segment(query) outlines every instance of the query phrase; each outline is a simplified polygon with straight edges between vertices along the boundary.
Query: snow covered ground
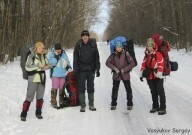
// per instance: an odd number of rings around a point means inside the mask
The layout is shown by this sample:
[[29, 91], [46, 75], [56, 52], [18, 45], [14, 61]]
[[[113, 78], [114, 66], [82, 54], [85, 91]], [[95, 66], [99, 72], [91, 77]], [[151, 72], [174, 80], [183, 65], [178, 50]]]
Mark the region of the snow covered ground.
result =
[[[26, 92], [27, 82], [22, 79], [21, 71], [19, 65], [19, 61], [4, 66], [0, 66], [0, 135], [76, 135], [160, 135], [164, 133], [164, 135], [180, 135], [183, 133], [187, 135], [192, 135], [192, 59], [192, 54], [186, 54], [182, 51], [178, 52], [174, 50], [170, 53], [171, 59], [179, 62], [179, 71], [171, 74], [171, 76], [166, 78], [165, 83], [165, 88], [167, 99], [167, 110], [168, 114], [164, 116], [159, 116], [156, 114], [150, 114], [149, 110], [151, 107], [151, 97], [149, 89], [146, 82], [140, 82], [138, 73], [141, 61], [142, 61], [144, 49], [140, 47], [136, 47], [136, 53], [139, 65], [131, 73], [132, 77], [131, 79], [134, 98], [134, 108], [131, 112], [126, 110], [126, 103], [125, 90], [122, 84], [119, 91], [118, 106], [116, 111], [110, 111], [110, 101], [112, 84], [111, 71], [105, 67], [105, 62], [109, 54], [109, 50], [106, 44], [100, 43], [99, 47], [101, 62], [101, 77], [95, 79], [95, 87], [96, 91], [95, 96], [95, 104], [97, 108], [97, 112], [91, 112], [87, 109], [85, 113], [79, 113], [79, 107], [66, 108], [61, 110], [55, 110], [50, 107], [50, 95], [51, 83], [49, 78], [46, 86], [45, 101], [43, 112], [44, 120], [37, 120], [35, 116], [35, 101], [30, 108], [26, 122], [21, 122], [19, 117], [23, 101], [24, 101]], [[72, 58], [72, 50], [68, 50], [68, 54], [71, 60]], [[157, 130], [162, 130], [163, 128], [164, 132], [160, 132]], [[189, 129], [186, 131], [182, 129]]]

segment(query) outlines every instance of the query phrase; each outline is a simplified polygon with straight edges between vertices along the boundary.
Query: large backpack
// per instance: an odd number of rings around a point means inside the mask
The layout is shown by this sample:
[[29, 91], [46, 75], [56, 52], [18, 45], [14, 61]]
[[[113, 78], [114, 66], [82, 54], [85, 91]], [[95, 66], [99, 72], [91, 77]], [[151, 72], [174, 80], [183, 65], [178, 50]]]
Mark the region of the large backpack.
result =
[[27, 80], [28, 78], [28, 73], [25, 69], [25, 65], [26, 65], [27, 58], [31, 53], [30, 48], [34, 47], [33, 46], [32, 44], [30, 44], [23, 46], [20, 50], [21, 59], [20, 62], [20, 66], [22, 70], [23, 78], [23, 79]]
[[162, 54], [162, 55], [164, 59], [164, 68], [163, 75], [166, 76], [170, 75], [171, 70], [170, 59], [169, 61], [169, 56], [168, 52], [170, 51], [170, 46], [168, 42], [161, 39], [160, 40], [160, 35], [158, 34], [153, 34], [151, 37], [154, 41], [156, 45], [155, 49]]
[[79, 95], [77, 87], [77, 78], [75, 74], [75, 71], [71, 71], [73, 72], [69, 72], [66, 77], [66, 87], [67, 91], [69, 94], [70, 102], [70, 106], [78, 106], [79, 104]]
[[137, 64], [137, 60], [135, 54], [134, 46], [134, 42], [131, 38], [131, 40], [126, 41], [126, 45], [124, 47], [125, 50], [129, 52], [129, 53], [132, 57], [135, 63], [135, 66], [137, 66], [138, 62]]
[[116, 37], [113, 39], [109, 41], [110, 47], [111, 54], [112, 53], [116, 52], [115, 51], [115, 42], [117, 41], [122, 43], [124, 50], [129, 52], [129, 53], [133, 59], [135, 63], [135, 66], [137, 66], [137, 62], [134, 49], [134, 44], [133, 40], [129, 40], [125, 37], [123, 36], [120, 36]]

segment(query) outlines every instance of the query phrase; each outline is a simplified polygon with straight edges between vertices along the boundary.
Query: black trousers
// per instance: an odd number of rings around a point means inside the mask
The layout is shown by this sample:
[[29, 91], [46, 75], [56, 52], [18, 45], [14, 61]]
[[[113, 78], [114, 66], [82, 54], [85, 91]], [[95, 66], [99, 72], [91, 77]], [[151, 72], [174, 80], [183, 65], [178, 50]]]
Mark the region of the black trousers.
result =
[[[166, 109], [166, 99], [165, 95], [164, 86], [163, 87], [164, 80], [162, 79], [160, 79], [156, 78], [158, 79], [148, 80], [147, 80], [149, 87], [151, 91], [153, 105], [151, 106], [154, 108], [159, 108], [159, 106], [161, 110], [162, 109]], [[159, 105], [159, 99], [160, 101], [160, 106]]]
[[[127, 98], [127, 106], [133, 106], [133, 102], [132, 101], [133, 97], [132, 93], [132, 89], [130, 84], [130, 80], [123, 80], [124, 85], [126, 90]], [[112, 96], [112, 98], [111, 106], [116, 106], [117, 104], [118, 92], [120, 83], [121, 82], [117, 80], [113, 80]]]
[[88, 72], [79, 72], [78, 74], [78, 78], [77, 76], [78, 80], [78, 90], [80, 94], [83, 93], [85, 93], [86, 88], [87, 90], [87, 92], [90, 93], [94, 93], [94, 84], [95, 72], [91, 71], [86, 71]]

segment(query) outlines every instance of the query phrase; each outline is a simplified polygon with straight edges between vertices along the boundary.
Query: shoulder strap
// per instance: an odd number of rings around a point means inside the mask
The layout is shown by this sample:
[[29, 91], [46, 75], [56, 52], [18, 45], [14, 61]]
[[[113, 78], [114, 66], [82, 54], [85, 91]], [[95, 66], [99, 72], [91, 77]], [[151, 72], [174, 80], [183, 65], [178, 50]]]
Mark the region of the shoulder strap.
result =
[[130, 64], [130, 60], [128, 60], [128, 54], [127, 56], [128, 51], [125, 51], [125, 57], [128, 64], [129, 65]]

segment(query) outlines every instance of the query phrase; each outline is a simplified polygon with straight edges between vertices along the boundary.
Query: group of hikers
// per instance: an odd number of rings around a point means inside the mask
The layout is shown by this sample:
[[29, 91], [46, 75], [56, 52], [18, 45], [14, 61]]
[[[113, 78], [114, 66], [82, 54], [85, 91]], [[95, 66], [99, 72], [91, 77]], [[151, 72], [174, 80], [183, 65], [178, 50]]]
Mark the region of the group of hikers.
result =
[[[29, 47], [29, 52], [25, 53], [25, 57], [22, 55], [21, 61], [21, 65], [23, 72], [23, 77], [28, 80], [28, 84], [26, 98], [23, 104], [22, 111], [20, 117], [22, 121], [26, 121], [27, 113], [29, 109], [30, 105], [34, 98], [36, 93], [36, 110], [35, 114], [38, 119], [42, 119], [42, 112], [43, 100], [45, 89], [46, 79], [46, 75], [45, 71], [50, 69], [50, 76], [52, 81], [51, 98], [51, 103], [52, 107], [57, 109], [65, 107], [65, 98], [66, 94], [64, 89], [68, 80], [70, 80], [67, 76], [73, 73], [76, 83], [73, 82], [71, 83], [77, 87], [77, 92], [76, 97], [78, 101], [74, 104], [80, 104], [80, 112], [86, 112], [86, 103], [85, 94], [87, 89], [89, 104], [89, 111], [96, 111], [94, 103], [94, 82], [95, 76], [100, 78], [100, 61], [99, 52], [97, 46], [96, 40], [90, 37], [89, 31], [85, 30], [81, 34], [81, 38], [76, 44], [73, 55], [73, 70], [68, 57], [65, 51], [59, 43], [55, 44], [53, 48], [47, 53], [44, 45], [42, 42], [38, 42], [33, 45]], [[168, 60], [168, 52], [170, 49], [169, 43], [163, 40], [162, 36], [158, 34], [155, 34], [148, 39], [146, 47], [145, 54], [141, 67], [140, 74], [140, 79], [142, 82], [145, 77], [151, 91], [152, 98], [153, 104], [150, 113], [158, 112], [159, 115], [163, 115], [166, 114], [166, 100], [163, 83], [164, 81], [164, 73], [169, 74], [171, 70], [170, 68], [170, 64], [167, 63]], [[125, 43], [129, 43], [128, 41], [123, 42], [117, 39], [112, 44], [111, 53], [106, 62], [106, 66], [112, 71], [113, 77], [112, 97], [111, 106], [111, 110], [116, 110], [119, 86], [121, 80], [123, 81], [127, 95], [127, 110], [133, 110], [133, 97], [130, 79], [130, 73], [137, 64], [137, 62], [134, 54], [130, 51], [125, 48]], [[163, 50], [167, 49], [167, 51], [163, 51], [159, 50], [160, 46], [163, 46]], [[57, 101], [57, 93], [59, 93], [59, 107]], [[73, 95], [69, 97], [74, 99]], [[71, 86], [67, 88], [72, 89]], [[165, 73], [165, 69], [168, 70]], [[72, 95], [75, 93], [69, 93]], [[161, 53], [163, 52], [167, 52], [167, 53]]]

